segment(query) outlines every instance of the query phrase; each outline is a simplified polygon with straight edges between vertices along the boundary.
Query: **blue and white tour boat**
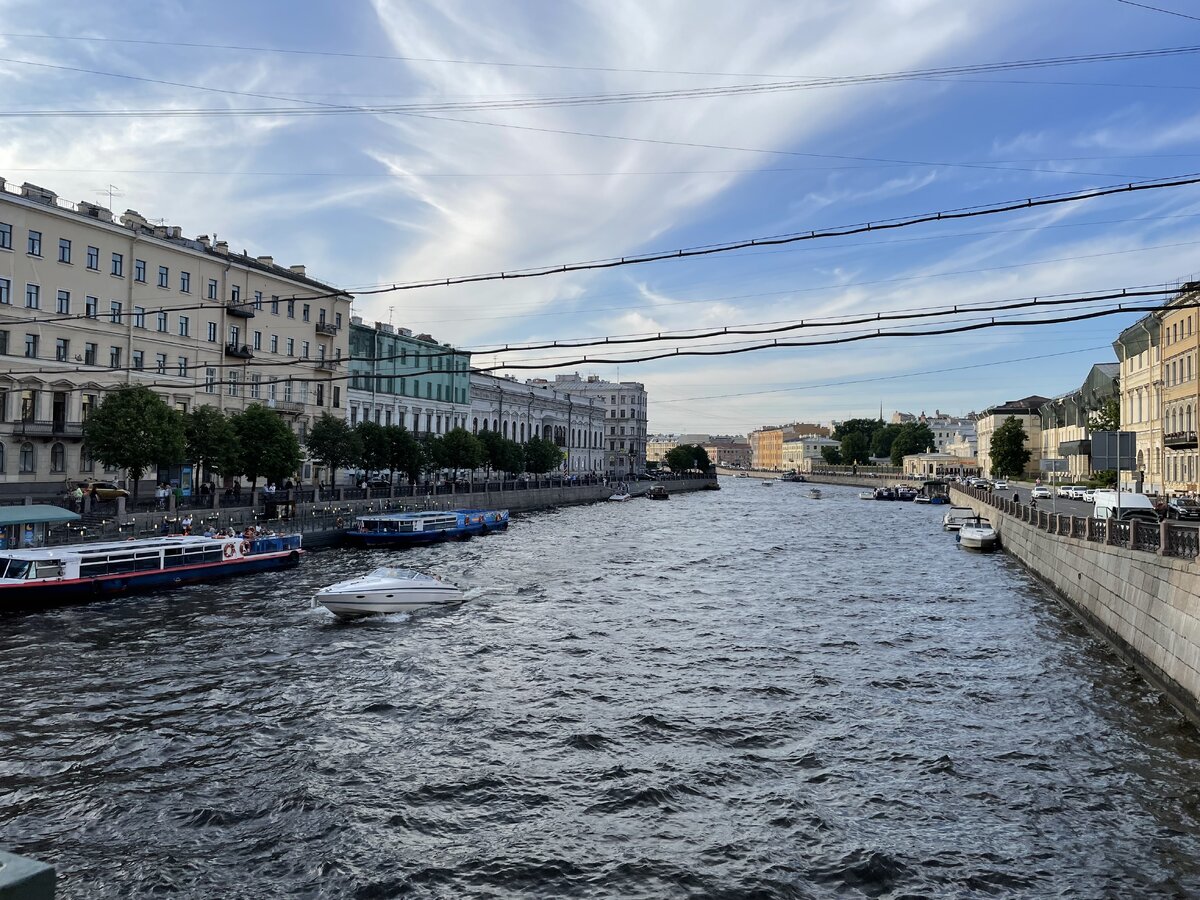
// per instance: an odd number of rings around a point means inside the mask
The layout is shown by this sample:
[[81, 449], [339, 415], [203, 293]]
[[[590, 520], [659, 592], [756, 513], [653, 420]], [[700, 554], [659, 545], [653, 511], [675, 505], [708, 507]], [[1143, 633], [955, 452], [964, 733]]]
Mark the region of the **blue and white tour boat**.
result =
[[168, 587], [293, 566], [299, 563], [302, 554], [300, 534], [218, 537], [188, 536], [165, 536], [40, 548], [0, 551], [0, 611], [16, 606], [51, 605], [87, 600], [139, 590]]
[[354, 543], [366, 546], [404, 545], [434, 542], [465, 538], [507, 528], [509, 523], [509, 510], [460, 509], [447, 511], [426, 511], [373, 514], [356, 517], [353, 527], [345, 532], [347, 539]]

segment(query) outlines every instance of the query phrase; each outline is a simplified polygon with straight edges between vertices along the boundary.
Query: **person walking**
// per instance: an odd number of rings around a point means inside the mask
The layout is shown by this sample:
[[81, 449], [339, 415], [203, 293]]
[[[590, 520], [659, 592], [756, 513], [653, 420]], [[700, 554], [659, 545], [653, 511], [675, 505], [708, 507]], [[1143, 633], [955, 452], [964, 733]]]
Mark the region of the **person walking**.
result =
[[84, 492], [83, 492], [82, 487], [77, 484], [71, 493], [72, 499], [73, 497], [76, 512], [82, 512]]

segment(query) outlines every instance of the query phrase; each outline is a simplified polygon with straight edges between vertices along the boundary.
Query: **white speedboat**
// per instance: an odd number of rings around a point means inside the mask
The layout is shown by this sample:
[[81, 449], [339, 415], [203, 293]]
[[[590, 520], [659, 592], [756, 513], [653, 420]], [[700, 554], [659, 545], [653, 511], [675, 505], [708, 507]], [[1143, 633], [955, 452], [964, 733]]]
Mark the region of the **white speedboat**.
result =
[[761, 484], [764, 486], [771, 486], [775, 483], [773, 479], [762, 480]]
[[873, 491], [863, 491], [858, 494], [858, 498], [861, 500], [874, 500], [875, 498]]
[[821, 491], [817, 487], [809, 488], [808, 495], [811, 499], [821, 499], [822, 495]]
[[625, 502], [631, 500], [631, 495], [625, 482], [619, 482], [615, 488], [615, 492], [607, 499], [614, 502]]
[[976, 517], [968, 521], [962, 523], [958, 533], [957, 539], [963, 548], [984, 551], [989, 551], [996, 547], [998, 540], [998, 535], [988, 520]]
[[366, 575], [334, 584], [319, 591], [314, 598], [314, 603], [322, 606], [338, 617], [350, 619], [375, 614], [406, 612], [429, 608], [456, 605], [463, 601], [462, 590], [435, 577], [405, 568], [382, 567]]
[[975, 519], [977, 515], [974, 510], [968, 507], [955, 506], [951, 506], [943, 516], [942, 525], [944, 530], [951, 531], [958, 531], [964, 522]]

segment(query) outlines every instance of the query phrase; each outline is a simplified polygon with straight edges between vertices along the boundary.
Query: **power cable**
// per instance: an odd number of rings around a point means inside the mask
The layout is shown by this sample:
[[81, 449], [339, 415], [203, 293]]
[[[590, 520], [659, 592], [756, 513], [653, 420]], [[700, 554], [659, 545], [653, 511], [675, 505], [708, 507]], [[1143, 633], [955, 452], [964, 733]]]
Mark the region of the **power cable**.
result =
[[1200, 17], [1180, 12], [1129, 0], [1118, 0], [1118, 2], [1131, 6], [1184, 18], [1196, 21], [1200, 21]]

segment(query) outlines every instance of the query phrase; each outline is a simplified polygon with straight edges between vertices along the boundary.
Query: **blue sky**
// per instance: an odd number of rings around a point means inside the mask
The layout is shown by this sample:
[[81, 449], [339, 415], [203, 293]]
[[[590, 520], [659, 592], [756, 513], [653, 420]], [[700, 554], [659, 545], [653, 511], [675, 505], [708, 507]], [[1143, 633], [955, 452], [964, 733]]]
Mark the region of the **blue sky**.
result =
[[[1200, 171], [1200, 54], [848, 86], [647, 102], [495, 108], [498, 101], [701, 88], [1199, 45], [1200, 22], [1112, 0], [870, 0], [743, 4], [708, 2], [442, 2], [127, 4], [0, 0], [0, 176], [47, 186], [68, 199], [95, 201], [104, 184], [121, 188], [114, 206], [219, 238], [349, 288], [612, 257], [812, 229]], [[843, 239], [522, 281], [435, 288], [360, 298], [355, 311], [466, 347], [739, 325], [1174, 282], [1200, 273], [1200, 186]], [[1111, 341], [1130, 316], [1066, 325], [621, 365], [618, 377], [647, 383], [652, 431], [740, 432], [764, 423], [841, 418], [897, 408], [961, 413], [1032, 393], [1051, 395], [1079, 386], [1092, 362], [1112, 360]], [[408, 111], [325, 114], [329, 105], [405, 105]], [[196, 109], [275, 111], [255, 115], [183, 116]], [[540, 350], [522, 355], [544, 364], [579, 354]], [[617, 378], [615, 366], [583, 365], [568, 370]], [[30, 115], [35, 110], [106, 112], [103, 117]], [[1161, 7], [1196, 14], [1192, 4], [1163, 0]], [[173, 110], [173, 115], [126, 116], [128, 110]]]

